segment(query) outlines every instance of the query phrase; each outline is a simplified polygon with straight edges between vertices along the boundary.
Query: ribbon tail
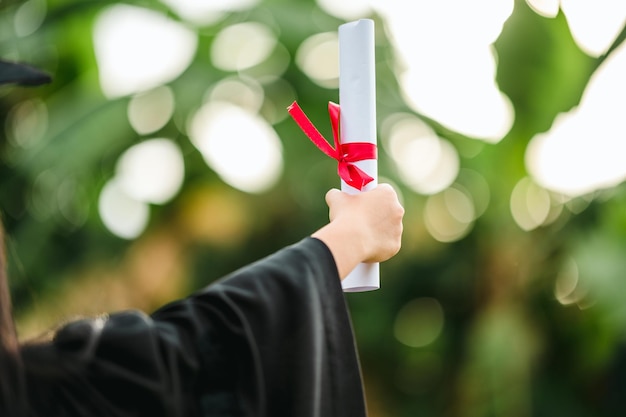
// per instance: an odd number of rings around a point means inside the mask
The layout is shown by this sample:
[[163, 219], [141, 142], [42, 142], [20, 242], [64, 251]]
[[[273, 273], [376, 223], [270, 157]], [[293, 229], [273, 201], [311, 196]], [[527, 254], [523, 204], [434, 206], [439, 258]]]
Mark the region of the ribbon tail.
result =
[[354, 164], [342, 162], [338, 166], [338, 173], [340, 177], [345, 183], [354, 188], [360, 191], [368, 184], [375, 179], [369, 175]]
[[326, 140], [313, 124], [303, 111], [295, 101], [287, 108], [288, 112], [301, 129], [318, 148], [328, 156], [337, 160], [338, 149], [333, 149], [331, 145]]

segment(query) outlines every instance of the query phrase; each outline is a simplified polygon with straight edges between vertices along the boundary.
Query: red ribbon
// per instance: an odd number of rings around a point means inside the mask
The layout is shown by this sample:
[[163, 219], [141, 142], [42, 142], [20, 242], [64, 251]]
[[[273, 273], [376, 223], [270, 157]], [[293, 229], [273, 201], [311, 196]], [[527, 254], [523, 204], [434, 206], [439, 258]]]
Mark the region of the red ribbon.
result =
[[328, 107], [335, 147], [333, 148], [312, 123], [295, 101], [288, 108], [288, 112], [294, 120], [314, 144], [323, 152], [328, 156], [338, 161], [338, 173], [341, 179], [349, 185], [356, 189], [361, 190], [374, 179], [352, 163], [359, 161], [371, 159], [377, 159], [377, 148], [375, 144], [366, 142], [340, 143], [339, 134], [339, 127], [340, 105], [329, 101]]

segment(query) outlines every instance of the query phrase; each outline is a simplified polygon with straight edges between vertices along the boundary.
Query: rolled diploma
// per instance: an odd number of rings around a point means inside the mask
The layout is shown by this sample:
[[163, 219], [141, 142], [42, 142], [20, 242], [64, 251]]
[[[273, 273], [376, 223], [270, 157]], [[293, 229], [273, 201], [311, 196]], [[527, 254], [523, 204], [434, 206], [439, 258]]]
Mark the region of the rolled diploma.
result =
[[[369, 19], [362, 19], [357, 21], [347, 23], [339, 26], [338, 34], [339, 40], [339, 79], [340, 131], [341, 143], [360, 142], [368, 142], [376, 144], [376, 109], [374, 31], [374, 21]], [[344, 292], [357, 292], [374, 290], [380, 288], [379, 263], [361, 263], [341, 282]], [[374, 179], [362, 191], [367, 191], [376, 187], [378, 182], [377, 160], [365, 160], [354, 163]], [[341, 180], [341, 187], [342, 191], [353, 194], [360, 192]]]

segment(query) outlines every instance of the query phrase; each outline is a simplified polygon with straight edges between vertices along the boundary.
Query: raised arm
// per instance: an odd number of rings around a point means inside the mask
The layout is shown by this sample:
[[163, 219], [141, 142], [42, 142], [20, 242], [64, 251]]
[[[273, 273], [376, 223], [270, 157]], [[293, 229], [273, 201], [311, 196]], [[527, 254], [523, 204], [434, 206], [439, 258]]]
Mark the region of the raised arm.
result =
[[394, 256], [401, 248], [402, 222], [404, 211], [393, 188], [387, 184], [382, 184], [373, 190], [353, 195], [347, 194], [335, 189], [330, 190], [326, 195], [326, 201], [329, 207], [330, 223], [315, 232], [311, 236], [324, 242], [333, 254], [341, 279], [344, 279], [360, 262], [382, 262]]

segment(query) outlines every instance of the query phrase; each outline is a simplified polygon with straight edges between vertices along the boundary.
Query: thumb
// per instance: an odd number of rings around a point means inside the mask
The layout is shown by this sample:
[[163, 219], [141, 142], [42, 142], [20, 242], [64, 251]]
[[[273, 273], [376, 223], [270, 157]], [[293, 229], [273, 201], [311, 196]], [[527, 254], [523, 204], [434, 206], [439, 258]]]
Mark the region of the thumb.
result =
[[346, 197], [345, 193], [344, 193], [337, 189], [330, 189], [326, 194], [325, 199], [327, 204], [329, 208], [329, 220], [332, 221], [336, 218], [338, 212], [342, 204]]
[[325, 200], [328, 206], [330, 207], [337, 203], [338, 203], [345, 197], [343, 192], [335, 188], [333, 188], [328, 191], [325, 196]]

